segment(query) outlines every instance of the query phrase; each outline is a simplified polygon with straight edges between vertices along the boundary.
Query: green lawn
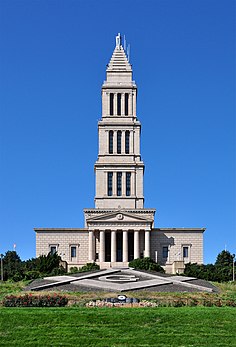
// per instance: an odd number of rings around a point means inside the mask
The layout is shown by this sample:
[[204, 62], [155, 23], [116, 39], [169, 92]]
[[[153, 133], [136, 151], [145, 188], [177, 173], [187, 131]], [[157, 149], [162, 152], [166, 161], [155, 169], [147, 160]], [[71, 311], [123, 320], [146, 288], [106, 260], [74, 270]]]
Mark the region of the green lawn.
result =
[[68, 308], [0, 308], [0, 346], [84, 346], [104, 346], [108, 347], [117, 346], [182, 346], [206, 347], [225, 346], [236, 346], [236, 308], [226, 307], [209, 307], [153, 308], [89, 308], [72, 307]]

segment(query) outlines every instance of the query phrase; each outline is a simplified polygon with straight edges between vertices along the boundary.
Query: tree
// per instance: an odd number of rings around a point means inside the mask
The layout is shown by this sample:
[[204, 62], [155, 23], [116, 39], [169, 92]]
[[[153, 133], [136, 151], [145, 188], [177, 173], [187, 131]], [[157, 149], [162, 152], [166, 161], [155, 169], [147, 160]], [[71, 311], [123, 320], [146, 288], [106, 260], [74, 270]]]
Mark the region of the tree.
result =
[[233, 262], [233, 255], [228, 251], [224, 250], [218, 254], [215, 264], [217, 266], [224, 266], [222, 267], [232, 266]]
[[217, 256], [215, 264], [200, 265], [195, 263], [193, 264], [190, 263], [186, 264], [185, 268], [184, 273], [187, 276], [191, 276], [210, 281], [223, 282], [231, 281], [233, 277], [233, 255], [231, 255], [229, 251], [222, 251]]
[[22, 262], [19, 256], [16, 252], [17, 251], [8, 251], [5, 254], [4, 258], [3, 256], [3, 276], [4, 280], [12, 279], [17, 281], [23, 279], [24, 275], [23, 276], [22, 266]]

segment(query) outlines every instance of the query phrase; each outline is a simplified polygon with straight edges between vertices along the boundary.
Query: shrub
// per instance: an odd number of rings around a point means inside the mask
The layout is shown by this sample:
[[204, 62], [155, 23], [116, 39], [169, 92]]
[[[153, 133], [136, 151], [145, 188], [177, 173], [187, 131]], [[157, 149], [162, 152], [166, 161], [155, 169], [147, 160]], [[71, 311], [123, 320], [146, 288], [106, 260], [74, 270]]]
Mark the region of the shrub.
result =
[[[233, 276], [233, 267], [234, 255], [231, 255], [229, 251], [224, 250], [218, 254], [215, 264], [200, 265], [195, 263], [189, 263], [185, 265], [185, 267], [184, 274], [187, 276], [191, 276], [210, 281], [223, 282], [231, 281]], [[235, 264], [236, 266], [236, 261]]]
[[70, 272], [68, 273], [73, 274], [80, 272], [79, 271], [78, 267], [71, 267], [70, 270]]
[[38, 271], [33, 270], [31, 271], [26, 271], [24, 274], [26, 280], [31, 280], [36, 279], [41, 277], [43, 275]]
[[6, 296], [3, 301], [3, 306], [8, 307], [62, 307], [67, 305], [68, 301], [68, 299], [64, 296], [56, 295], [49, 295], [39, 296], [28, 294], [21, 296], [9, 295], [11, 296]]
[[58, 268], [54, 268], [50, 274], [52, 276], [54, 276], [63, 275], [67, 273], [65, 269], [63, 269], [65, 268], [61, 266]]
[[80, 268], [79, 271], [80, 272], [86, 272], [95, 270], [99, 270], [100, 269], [99, 265], [98, 265], [94, 262], [92, 263], [88, 263]]
[[158, 264], [153, 261], [150, 257], [146, 257], [142, 259], [140, 258], [135, 259], [129, 262], [129, 266], [135, 269], [145, 270], [149, 270], [163, 273], [165, 272], [163, 268]]

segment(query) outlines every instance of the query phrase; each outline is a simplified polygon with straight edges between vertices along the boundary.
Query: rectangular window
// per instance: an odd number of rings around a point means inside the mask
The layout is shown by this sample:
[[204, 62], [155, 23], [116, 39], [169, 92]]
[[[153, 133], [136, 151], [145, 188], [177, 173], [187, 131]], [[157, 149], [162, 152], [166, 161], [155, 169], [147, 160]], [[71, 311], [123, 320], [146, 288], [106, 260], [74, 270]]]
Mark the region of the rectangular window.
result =
[[128, 172], [126, 174], [126, 196], [130, 196], [131, 194], [131, 174], [132, 173]]
[[125, 153], [128, 154], [129, 154], [130, 140], [130, 133], [129, 131], [125, 131]]
[[114, 113], [114, 94], [112, 93], [110, 93], [110, 115], [113, 115]]
[[113, 181], [112, 183], [113, 179], [113, 174], [112, 172], [108, 172], [108, 188], [107, 186], [108, 190], [108, 196], [112, 196], [113, 192], [112, 188], [113, 184], [112, 185]]
[[71, 258], [75, 258], [76, 256], [76, 246], [71, 246]]
[[117, 172], [117, 196], [121, 196], [122, 194], [122, 174], [121, 172]]
[[56, 253], [57, 251], [57, 247], [55, 246], [50, 246], [50, 254], [52, 255]]
[[125, 115], [128, 115], [128, 106], [129, 94], [127, 93], [125, 93]]
[[168, 257], [168, 246], [163, 246], [162, 249], [162, 257], [163, 259], [167, 259]]
[[117, 153], [120, 154], [121, 154], [122, 139], [122, 133], [119, 129], [119, 131], [117, 131]]
[[118, 93], [117, 96], [117, 115], [121, 115], [121, 93]]
[[189, 248], [186, 246], [184, 246], [183, 249], [183, 258], [188, 258], [189, 256]]
[[113, 152], [113, 132], [111, 129], [109, 132], [109, 154], [112, 154]]

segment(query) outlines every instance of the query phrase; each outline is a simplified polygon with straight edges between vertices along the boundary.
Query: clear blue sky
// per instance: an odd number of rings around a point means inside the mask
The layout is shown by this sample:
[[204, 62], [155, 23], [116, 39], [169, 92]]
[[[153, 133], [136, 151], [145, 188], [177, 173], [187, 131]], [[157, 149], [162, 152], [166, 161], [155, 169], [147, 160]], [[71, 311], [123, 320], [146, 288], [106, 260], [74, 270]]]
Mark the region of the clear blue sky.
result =
[[27, 259], [35, 256], [35, 238], [34, 227], [84, 227], [83, 208], [94, 207], [94, 163], [97, 157], [97, 122], [101, 115], [101, 86], [105, 78], [105, 69], [115, 46], [115, 35], [119, 32], [126, 35], [127, 40], [131, 45], [131, 60], [138, 89], [138, 116], [142, 124], [142, 157], [146, 166], [144, 181], [145, 207], [157, 208], [155, 227], [207, 227], [204, 238], [204, 263], [214, 262], [217, 254], [226, 247], [230, 252], [236, 252], [236, 185], [235, 64], [235, 0], [144, 0], [96, 1], [86, 0], [42, 1], [1, 0], [0, 5], [0, 229], [0, 252], [4, 253], [16, 243], [18, 252], [22, 259]]

